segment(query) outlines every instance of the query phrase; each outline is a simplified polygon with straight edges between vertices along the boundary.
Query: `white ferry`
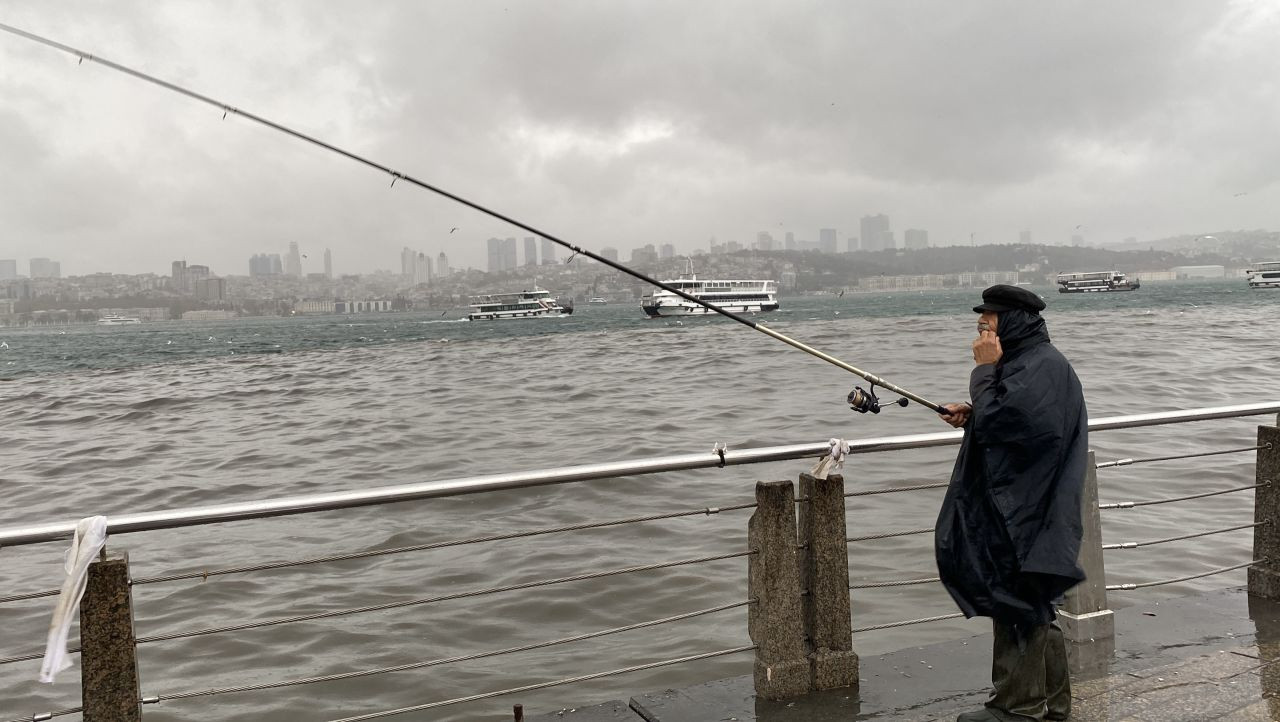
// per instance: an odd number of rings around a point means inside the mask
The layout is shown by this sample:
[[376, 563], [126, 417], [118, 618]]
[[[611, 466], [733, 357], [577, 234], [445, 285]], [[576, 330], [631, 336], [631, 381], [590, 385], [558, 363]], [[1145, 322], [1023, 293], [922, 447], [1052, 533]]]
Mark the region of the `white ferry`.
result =
[[468, 320], [495, 320], [570, 315], [573, 311], [572, 306], [561, 306], [556, 299], [552, 298], [550, 292], [536, 288], [531, 291], [523, 291], [516, 293], [493, 294], [474, 297], [471, 304], [472, 311], [467, 315]]
[[[772, 280], [700, 280], [691, 272], [685, 277], [673, 280], [664, 280], [663, 283], [731, 312], [748, 313], [771, 311], [778, 309], [777, 292], [777, 282]], [[650, 317], [691, 315], [715, 313], [709, 309], [666, 290], [658, 290], [641, 298], [641, 308]]]
[[97, 320], [96, 325], [103, 326], [129, 325], [140, 324], [141, 320], [135, 317], [125, 317], [113, 314], [107, 314]]
[[1246, 271], [1248, 281], [1250, 288], [1260, 288], [1271, 287], [1280, 288], [1280, 261], [1256, 263]]
[[1114, 271], [1103, 271], [1101, 272], [1083, 272], [1058, 274], [1057, 281], [1059, 293], [1081, 293], [1131, 291], [1138, 290], [1141, 286], [1138, 278], [1129, 279], [1126, 274]]

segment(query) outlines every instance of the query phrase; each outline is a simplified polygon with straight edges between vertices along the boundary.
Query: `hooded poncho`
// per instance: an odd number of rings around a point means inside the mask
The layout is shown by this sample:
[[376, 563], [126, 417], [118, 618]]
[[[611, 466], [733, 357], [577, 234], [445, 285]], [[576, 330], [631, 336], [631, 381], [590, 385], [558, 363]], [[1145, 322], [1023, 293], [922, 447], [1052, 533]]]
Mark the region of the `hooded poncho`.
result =
[[941, 581], [966, 617], [987, 616], [1004, 624], [1021, 627], [1045, 624], [1055, 619], [1053, 602], [1085, 577], [1077, 562], [1082, 533], [1081, 496], [1088, 455], [1087, 416], [1080, 382], [1067, 360], [1050, 343], [1043, 317], [1015, 308], [1000, 312], [997, 331], [1004, 354], [997, 364], [976, 367], [971, 382], [972, 411], [936, 526], [935, 551]]

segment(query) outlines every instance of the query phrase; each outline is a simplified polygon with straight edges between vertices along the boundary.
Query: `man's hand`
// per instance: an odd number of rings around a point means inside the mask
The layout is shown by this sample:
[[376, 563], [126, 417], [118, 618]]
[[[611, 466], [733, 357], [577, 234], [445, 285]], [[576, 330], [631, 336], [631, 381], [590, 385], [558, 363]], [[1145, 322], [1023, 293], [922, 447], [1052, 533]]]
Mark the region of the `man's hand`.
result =
[[1003, 353], [999, 338], [994, 331], [983, 330], [972, 345], [973, 357], [977, 365], [993, 364], [999, 361]]
[[954, 427], [959, 428], [965, 426], [972, 411], [971, 405], [967, 403], [955, 403], [953, 404], [944, 404], [943, 407], [948, 413], [940, 415], [942, 420]]

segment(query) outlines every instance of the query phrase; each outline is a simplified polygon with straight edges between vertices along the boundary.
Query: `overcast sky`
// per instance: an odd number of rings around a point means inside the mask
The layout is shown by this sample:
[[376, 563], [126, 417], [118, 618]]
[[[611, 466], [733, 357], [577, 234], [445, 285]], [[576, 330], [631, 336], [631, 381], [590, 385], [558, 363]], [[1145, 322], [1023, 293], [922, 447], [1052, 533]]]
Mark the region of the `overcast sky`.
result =
[[[1037, 242], [1064, 242], [1077, 231], [1092, 243], [1229, 229], [1280, 227], [1280, 4], [1268, 1], [928, 2], [448, 2], [344, 1], [202, 2], [5, 0], [0, 20], [181, 85], [351, 150], [592, 249], [670, 242], [686, 253], [712, 238], [750, 242], [759, 229], [816, 241], [819, 227], [836, 227], [842, 245], [866, 214], [886, 213], [900, 242], [904, 228], [926, 228], [933, 244], [1011, 242], [1026, 228]], [[302, 246], [305, 271], [319, 271], [324, 247], [332, 248], [336, 273], [398, 269], [401, 247], [448, 254], [454, 265], [485, 266], [485, 238], [526, 233], [360, 165], [166, 90], [6, 33], [0, 37], [0, 258], [61, 260], [63, 274], [165, 272], [175, 258], [210, 265], [217, 274], [247, 274], [249, 255]]]

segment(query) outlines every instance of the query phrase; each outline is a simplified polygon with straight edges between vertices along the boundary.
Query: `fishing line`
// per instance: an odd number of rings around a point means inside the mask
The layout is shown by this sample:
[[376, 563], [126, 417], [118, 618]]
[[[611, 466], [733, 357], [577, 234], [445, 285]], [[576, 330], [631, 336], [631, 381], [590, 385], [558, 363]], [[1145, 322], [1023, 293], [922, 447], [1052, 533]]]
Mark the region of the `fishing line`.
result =
[[906, 407], [908, 399], [941, 414], [949, 413], [943, 407], [881, 378], [743, 316], [702, 300], [680, 289], [664, 283], [602, 256], [572, 244], [546, 232], [438, 187], [346, 150], [273, 121], [188, 89], [68, 45], [1, 23], [0, 30], [67, 53], [79, 58], [79, 64], [87, 60], [212, 106], [222, 111], [224, 119], [228, 114], [234, 114], [338, 154], [391, 176], [393, 187], [396, 181], [403, 181], [432, 192], [569, 249], [576, 255], [580, 254], [731, 319], [864, 379], [871, 384], [868, 392], [856, 387], [847, 399], [852, 409], [861, 413], [879, 413], [881, 405], [874, 392], [876, 386], [905, 397], [894, 402]]

